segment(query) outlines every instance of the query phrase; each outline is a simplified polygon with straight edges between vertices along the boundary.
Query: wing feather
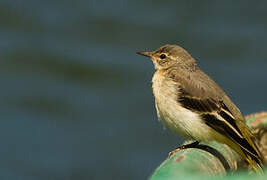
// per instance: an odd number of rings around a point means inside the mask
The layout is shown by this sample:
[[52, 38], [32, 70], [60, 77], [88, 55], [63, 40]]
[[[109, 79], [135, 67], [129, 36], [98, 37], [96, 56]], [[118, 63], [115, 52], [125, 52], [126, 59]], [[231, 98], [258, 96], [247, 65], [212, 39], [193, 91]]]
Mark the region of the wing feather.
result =
[[[225, 136], [232, 141], [240, 146], [244, 150], [251, 155], [254, 156], [259, 163], [261, 160], [259, 151], [252, 139], [252, 134], [248, 127], [246, 126], [244, 118], [240, 111], [220, 87], [201, 70], [197, 70], [197, 72], [193, 72], [187, 73], [188, 71], [183, 72], [180, 68], [178, 73], [176, 69], [173, 69], [168, 72], [169, 78], [177, 82], [178, 86], [177, 89], [178, 97], [177, 101], [184, 107], [191, 110], [199, 112], [207, 125], [214, 129], [221, 134]], [[212, 114], [216, 113], [222, 118], [218, 118], [213, 115]], [[194, 81], [191, 80], [193, 77]]]

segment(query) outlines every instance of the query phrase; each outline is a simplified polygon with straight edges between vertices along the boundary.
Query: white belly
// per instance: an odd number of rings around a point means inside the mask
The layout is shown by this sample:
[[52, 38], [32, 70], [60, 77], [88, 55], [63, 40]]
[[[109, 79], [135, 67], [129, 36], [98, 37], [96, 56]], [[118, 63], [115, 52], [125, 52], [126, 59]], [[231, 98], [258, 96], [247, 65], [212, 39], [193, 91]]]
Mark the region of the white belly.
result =
[[156, 72], [153, 78], [153, 93], [154, 93], [157, 112], [159, 118], [165, 126], [169, 128], [174, 132], [188, 139], [192, 139], [202, 141], [208, 140], [212, 140], [214, 136], [214, 131], [201, 120], [198, 114], [184, 108], [178, 103], [178, 84], [172, 81], [164, 79]]

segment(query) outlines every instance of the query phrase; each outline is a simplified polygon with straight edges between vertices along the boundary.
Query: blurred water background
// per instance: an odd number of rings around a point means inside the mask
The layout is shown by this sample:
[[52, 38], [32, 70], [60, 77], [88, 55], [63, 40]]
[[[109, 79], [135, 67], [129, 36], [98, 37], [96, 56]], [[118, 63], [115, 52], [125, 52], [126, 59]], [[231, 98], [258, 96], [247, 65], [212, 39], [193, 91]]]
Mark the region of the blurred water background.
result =
[[181, 138], [162, 128], [162, 126], [157, 120], [151, 88], [151, 80], [154, 70], [151, 62], [146, 58], [136, 55], [135, 51], [153, 50], [164, 44], [179, 44], [189, 51], [203, 69], [221, 85], [244, 114], [267, 110], [267, 19], [267, 1], [187, 1], [118, 0], [62, 1], [48, 0], [44, 1], [34, 0], [0, 0], [0, 81], [1, 85], [0, 96], [0, 179], [41, 180], [125, 179], [129, 180], [146, 179], [161, 162], [166, 158], [168, 153], [182, 142]]

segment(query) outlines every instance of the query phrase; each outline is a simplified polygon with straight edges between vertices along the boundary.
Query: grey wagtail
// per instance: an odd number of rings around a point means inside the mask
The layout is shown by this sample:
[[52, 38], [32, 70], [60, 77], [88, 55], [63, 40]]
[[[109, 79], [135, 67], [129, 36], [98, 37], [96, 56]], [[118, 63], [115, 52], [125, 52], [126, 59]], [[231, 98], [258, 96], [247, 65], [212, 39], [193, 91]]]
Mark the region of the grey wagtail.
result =
[[149, 57], [152, 61], [156, 70], [153, 76], [152, 83], [153, 92], [155, 99], [155, 105], [158, 117], [164, 126], [187, 139], [195, 141], [187, 146], [194, 146], [201, 142], [216, 141], [227, 145], [245, 159], [256, 172], [262, 172], [262, 160], [261, 155], [255, 143], [254, 143], [250, 129], [246, 126], [244, 118], [240, 111], [221, 88], [206, 74], [198, 67], [194, 58], [184, 49], [177, 45], [165, 45], [154, 51], [150, 52], [138, 52], [138, 54]]

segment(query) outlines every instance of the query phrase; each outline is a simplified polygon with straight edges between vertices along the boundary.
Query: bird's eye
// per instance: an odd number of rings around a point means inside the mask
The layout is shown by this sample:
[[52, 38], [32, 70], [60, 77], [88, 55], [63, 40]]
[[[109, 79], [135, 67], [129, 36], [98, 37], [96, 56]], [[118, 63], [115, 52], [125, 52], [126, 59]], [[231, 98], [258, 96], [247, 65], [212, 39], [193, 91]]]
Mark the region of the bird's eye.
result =
[[161, 54], [160, 57], [161, 59], [165, 59], [166, 57], [166, 55], [165, 54]]

